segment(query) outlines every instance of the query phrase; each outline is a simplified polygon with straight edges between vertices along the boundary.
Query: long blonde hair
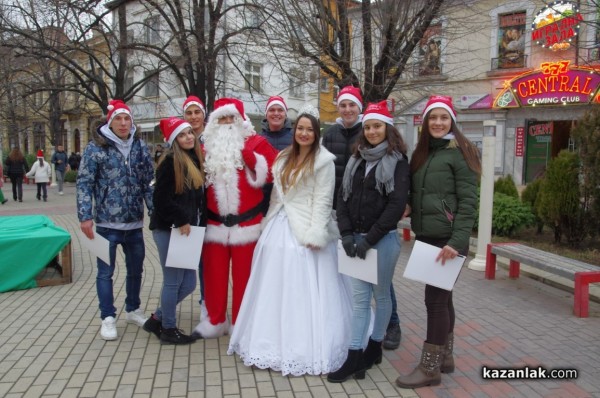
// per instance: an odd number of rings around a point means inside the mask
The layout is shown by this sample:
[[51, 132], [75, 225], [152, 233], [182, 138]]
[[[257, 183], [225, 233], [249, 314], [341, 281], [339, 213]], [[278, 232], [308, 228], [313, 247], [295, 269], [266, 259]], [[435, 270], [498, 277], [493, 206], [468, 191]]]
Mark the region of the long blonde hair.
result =
[[[171, 148], [166, 151], [172, 153], [173, 157], [174, 167], [175, 193], [178, 194], [182, 194], [185, 190], [198, 189], [204, 184], [203, 155], [198, 140], [194, 140], [194, 146], [193, 150], [197, 156], [199, 161], [199, 165], [195, 164], [188, 152], [180, 147], [175, 139]], [[167, 153], [165, 153], [160, 159], [157, 167], [160, 166], [166, 157]]]
[[[297, 119], [292, 138], [292, 145], [283, 150], [277, 157], [285, 159], [281, 170], [280, 181], [283, 191], [286, 192], [291, 188], [296, 185], [298, 177], [304, 173], [313, 174], [315, 159], [320, 146], [320, 129], [319, 122], [314, 116], [307, 114], [300, 114]], [[306, 118], [310, 120], [313, 130], [315, 136], [315, 140], [311, 146], [310, 151], [300, 164], [296, 166], [297, 161], [300, 155], [300, 147], [295, 138], [296, 130], [298, 122], [301, 118]]]

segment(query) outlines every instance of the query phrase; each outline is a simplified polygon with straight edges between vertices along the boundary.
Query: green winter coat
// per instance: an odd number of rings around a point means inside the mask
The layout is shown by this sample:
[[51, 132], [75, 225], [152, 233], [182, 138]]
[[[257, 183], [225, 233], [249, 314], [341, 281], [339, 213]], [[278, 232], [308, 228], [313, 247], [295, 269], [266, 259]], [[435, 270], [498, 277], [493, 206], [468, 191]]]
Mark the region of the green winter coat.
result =
[[437, 139], [432, 138], [430, 142], [430, 153], [426, 162], [412, 175], [411, 188], [411, 227], [417, 237], [424, 237], [438, 239], [448, 239], [447, 245], [458, 251], [468, 248], [470, 235], [477, 216], [477, 196], [478, 177], [476, 173], [469, 168], [455, 140]]

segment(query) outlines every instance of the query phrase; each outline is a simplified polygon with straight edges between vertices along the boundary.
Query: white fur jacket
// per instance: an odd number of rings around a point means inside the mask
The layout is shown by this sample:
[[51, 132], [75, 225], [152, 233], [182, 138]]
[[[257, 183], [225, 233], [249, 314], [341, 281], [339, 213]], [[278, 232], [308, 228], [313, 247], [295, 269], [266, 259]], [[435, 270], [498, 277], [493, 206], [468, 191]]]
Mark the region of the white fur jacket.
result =
[[321, 248], [325, 246], [328, 242], [337, 238], [339, 234], [336, 224], [332, 217], [332, 207], [335, 184], [335, 169], [334, 162], [335, 156], [321, 146], [316, 158], [314, 168], [314, 174], [299, 176], [298, 181], [287, 193], [283, 193], [280, 179], [281, 169], [283, 165], [283, 159], [278, 158], [273, 166], [274, 186], [271, 196], [269, 210], [263, 222], [263, 227], [284, 207], [293, 233], [299, 243], [305, 246], [310, 244]]

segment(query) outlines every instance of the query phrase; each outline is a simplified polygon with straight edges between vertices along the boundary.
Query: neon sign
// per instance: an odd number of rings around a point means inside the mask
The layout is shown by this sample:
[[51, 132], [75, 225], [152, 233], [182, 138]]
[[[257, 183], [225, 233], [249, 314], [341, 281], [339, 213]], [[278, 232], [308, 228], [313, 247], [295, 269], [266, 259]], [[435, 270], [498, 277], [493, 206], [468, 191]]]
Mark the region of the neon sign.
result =
[[540, 69], [525, 73], [505, 82], [503, 89], [494, 101], [494, 107], [505, 108], [511, 108], [525, 106], [553, 105], [586, 104], [593, 102], [600, 102], [600, 97], [597, 93], [600, 83], [600, 75], [595, 70], [582, 67], [570, 67], [570, 60], [541, 63]]
[[548, 48], [554, 51], [568, 49], [572, 40], [574, 40], [578, 33], [580, 27], [580, 23], [583, 19], [576, 5], [570, 2], [561, 1], [552, 4], [545, 7], [537, 14], [532, 23], [532, 40], [543, 47]]

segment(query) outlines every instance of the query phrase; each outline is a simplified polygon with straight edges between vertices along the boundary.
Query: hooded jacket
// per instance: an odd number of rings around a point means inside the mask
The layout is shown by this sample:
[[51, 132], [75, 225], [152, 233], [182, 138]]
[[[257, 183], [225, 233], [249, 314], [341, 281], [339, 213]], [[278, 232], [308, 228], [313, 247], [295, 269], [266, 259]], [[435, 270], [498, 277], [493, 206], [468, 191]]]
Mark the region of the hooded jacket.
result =
[[144, 201], [150, 213], [153, 209], [152, 195], [154, 190], [150, 184], [154, 176], [153, 161], [147, 146], [137, 134], [133, 137], [127, 157], [117, 148], [116, 144], [101, 132], [101, 125], [93, 135], [93, 140], [89, 142], [84, 151], [79, 168], [77, 182], [77, 203], [78, 217], [80, 222], [92, 219], [97, 223], [131, 223], [143, 220], [144, 214]]

